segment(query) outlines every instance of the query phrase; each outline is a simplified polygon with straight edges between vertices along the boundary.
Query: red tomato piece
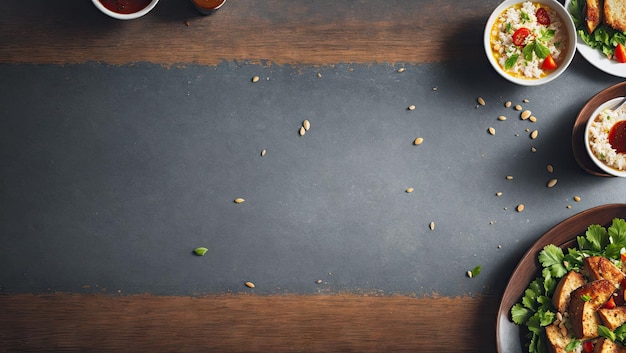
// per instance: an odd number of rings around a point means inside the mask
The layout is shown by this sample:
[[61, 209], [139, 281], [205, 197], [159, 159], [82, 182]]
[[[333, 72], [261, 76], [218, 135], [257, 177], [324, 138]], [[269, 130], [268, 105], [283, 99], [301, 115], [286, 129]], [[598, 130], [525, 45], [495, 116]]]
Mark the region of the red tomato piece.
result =
[[617, 46], [615, 49], [614, 55], [617, 61], [621, 63], [625, 63], [626, 61], [626, 47], [620, 43], [619, 42]]
[[603, 305], [603, 308], [610, 309], [612, 309], [616, 307], [616, 304], [613, 296], [611, 296], [609, 300]]
[[620, 253], [621, 261], [626, 263], [626, 253], [622, 253], [621, 255]]
[[594, 346], [592, 342], [590, 341], [585, 341], [583, 344], [583, 351], [586, 353], [592, 353], [593, 351]]
[[545, 70], [552, 70], [557, 68], [557, 64], [556, 63], [551, 55], [548, 55], [544, 60], [541, 66], [542, 69]]
[[520, 28], [514, 32], [513, 37], [512, 36], [514, 45], [519, 46], [521, 46], [525, 44], [525, 39], [529, 36], [531, 32], [528, 28], [522, 27]]
[[539, 23], [546, 26], [550, 25], [551, 21], [551, 20], [548, 13], [545, 9], [546, 8], [541, 8], [541, 7], [537, 9], [536, 14], [535, 13], [538, 23]]

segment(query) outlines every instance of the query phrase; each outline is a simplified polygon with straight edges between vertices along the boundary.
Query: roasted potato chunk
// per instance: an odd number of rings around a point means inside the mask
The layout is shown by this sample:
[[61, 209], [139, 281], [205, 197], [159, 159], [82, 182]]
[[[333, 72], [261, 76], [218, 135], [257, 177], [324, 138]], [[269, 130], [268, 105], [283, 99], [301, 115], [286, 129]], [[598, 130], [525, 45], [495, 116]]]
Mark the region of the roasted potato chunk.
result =
[[564, 313], [567, 311], [570, 300], [571, 294], [573, 291], [587, 283], [583, 275], [575, 271], [569, 271], [559, 282], [555, 290], [552, 300], [554, 306], [559, 312]]
[[584, 259], [583, 264], [583, 269], [589, 276], [592, 280], [596, 280], [603, 279], [610, 281], [613, 285], [615, 287], [619, 286], [625, 275], [620, 269], [609, 260], [601, 256], [593, 256]]

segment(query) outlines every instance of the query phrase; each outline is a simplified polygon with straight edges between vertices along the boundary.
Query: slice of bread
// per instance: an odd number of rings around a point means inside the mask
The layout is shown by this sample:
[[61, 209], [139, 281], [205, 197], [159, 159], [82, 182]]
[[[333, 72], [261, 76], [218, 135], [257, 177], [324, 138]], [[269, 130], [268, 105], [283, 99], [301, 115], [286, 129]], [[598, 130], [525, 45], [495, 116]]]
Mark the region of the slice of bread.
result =
[[602, 21], [603, 7], [602, 0], [586, 0], [586, 2], [583, 10], [583, 14], [588, 33], [592, 33], [595, 29]]
[[611, 330], [615, 330], [618, 327], [625, 323], [626, 323], [626, 307], [622, 306], [619, 306], [611, 309], [605, 308], [599, 308], [598, 313], [603, 324], [605, 326]]
[[567, 334], [563, 334], [567, 332], [562, 331], [558, 325], [553, 324], [545, 327], [546, 336], [548, 341], [548, 346], [550, 353], [567, 353], [566, 348], [569, 343], [574, 339]]
[[605, 279], [590, 282], [572, 292], [568, 311], [570, 315], [570, 320], [573, 333], [579, 339], [591, 339], [598, 337], [598, 326], [601, 322], [597, 311], [611, 296], [615, 290], [614, 285], [609, 281]]
[[622, 32], [626, 31], [626, 2], [622, 0], [604, 0], [603, 10], [604, 14], [604, 22], [609, 26], [617, 30]]
[[567, 311], [570, 300], [571, 293], [578, 288], [585, 284], [586, 282], [583, 275], [579, 273], [574, 271], [569, 271], [559, 282], [555, 290], [552, 300], [554, 306], [559, 312], [564, 313]]
[[605, 279], [611, 282], [615, 287], [619, 286], [625, 275], [619, 268], [606, 258], [601, 256], [590, 256], [592, 257], [585, 258], [583, 262], [583, 271], [587, 273], [593, 280]]
[[610, 340], [603, 337], [598, 340], [594, 346], [594, 349], [592, 353], [624, 353], [626, 352], [626, 348], [617, 344], [614, 342]]

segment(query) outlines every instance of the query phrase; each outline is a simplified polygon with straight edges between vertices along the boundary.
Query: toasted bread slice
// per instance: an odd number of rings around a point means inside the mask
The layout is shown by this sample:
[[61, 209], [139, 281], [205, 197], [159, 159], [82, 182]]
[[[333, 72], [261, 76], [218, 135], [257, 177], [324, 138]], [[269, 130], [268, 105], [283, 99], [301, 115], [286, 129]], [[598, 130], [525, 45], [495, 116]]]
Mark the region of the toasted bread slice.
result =
[[625, 276], [623, 272], [615, 265], [609, 260], [601, 256], [593, 256], [584, 259], [583, 270], [588, 273], [589, 277], [593, 280], [605, 279], [611, 282], [615, 287], [619, 286], [621, 282]]
[[614, 330], [618, 327], [625, 323], [626, 323], [626, 307], [622, 306], [620, 306], [610, 309], [606, 308], [602, 308], [598, 309], [598, 313], [603, 325], [610, 329], [610, 330]]
[[568, 334], [564, 335], [559, 326], [554, 324], [545, 327], [545, 330], [548, 342], [548, 346], [550, 353], [567, 353], [566, 346], [574, 339]]
[[586, 0], [586, 2], [583, 10], [583, 14], [587, 31], [591, 34], [597, 27], [602, 22], [604, 9], [603, 8], [602, 0]]
[[626, 31], [626, 3], [622, 0], [604, 0], [603, 13], [604, 11], [604, 22], [609, 26], [619, 31]]
[[573, 333], [579, 339], [591, 339], [598, 336], [598, 326], [601, 322], [597, 311], [611, 296], [615, 290], [614, 285], [606, 279], [603, 279], [590, 282], [575, 290], [571, 295], [570, 303], [568, 311], [570, 315], [570, 319]]
[[570, 300], [571, 293], [578, 288], [582, 286], [586, 283], [585, 279], [583, 275], [579, 273], [574, 271], [570, 271], [560, 280], [556, 287], [553, 295], [552, 300], [554, 306], [559, 312], [564, 313], [567, 311]]
[[612, 341], [603, 337], [596, 342], [592, 353], [626, 353], [626, 348], [620, 345], [619, 345]]

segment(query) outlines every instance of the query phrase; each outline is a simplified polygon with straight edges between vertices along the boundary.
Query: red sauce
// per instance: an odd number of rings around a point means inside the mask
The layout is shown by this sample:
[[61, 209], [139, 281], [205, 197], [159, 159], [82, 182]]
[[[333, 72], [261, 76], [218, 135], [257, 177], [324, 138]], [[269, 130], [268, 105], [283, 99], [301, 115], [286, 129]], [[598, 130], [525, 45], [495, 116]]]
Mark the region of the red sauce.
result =
[[220, 6], [226, 0], [192, 0], [195, 5], [201, 8], [206, 9], [214, 9]]
[[145, 8], [150, 4], [151, 0], [100, 0], [103, 6], [112, 11], [117, 13], [124, 14], [128, 14], [135, 13]]
[[614, 149], [619, 153], [626, 153], [626, 120], [622, 120], [614, 124], [609, 132], [608, 139], [611, 146]]

